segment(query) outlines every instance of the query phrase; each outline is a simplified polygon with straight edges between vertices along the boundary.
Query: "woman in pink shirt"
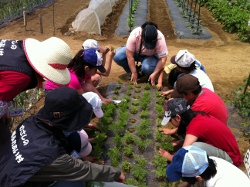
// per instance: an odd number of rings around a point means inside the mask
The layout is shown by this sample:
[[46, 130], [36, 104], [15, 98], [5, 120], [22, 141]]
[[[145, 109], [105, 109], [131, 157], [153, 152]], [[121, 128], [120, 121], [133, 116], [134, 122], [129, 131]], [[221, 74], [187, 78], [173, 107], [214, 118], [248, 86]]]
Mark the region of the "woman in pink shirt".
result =
[[[89, 49], [85, 50], [81, 49], [70, 62], [68, 65], [68, 70], [69, 68], [71, 80], [67, 86], [76, 90], [81, 95], [86, 92], [91, 92], [89, 91], [96, 93], [101, 99], [104, 104], [111, 102], [112, 102], [112, 99], [108, 98], [104, 98], [94, 86], [91, 80], [91, 76], [97, 73], [97, 68], [100, 72], [104, 73], [106, 71], [103, 65], [102, 64], [102, 59], [99, 53], [94, 49]], [[52, 90], [61, 86], [50, 81], [46, 81], [45, 86], [46, 91]]]
[[136, 61], [141, 63], [141, 69], [143, 73], [149, 76], [149, 80], [154, 87], [157, 77], [163, 68], [166, 62], [168, 52], [166, 43], [165, 38], [161, 31], [159, 31], [157, 25], [152, 22], [145, 22], [141, 27], [137, 27], [131, 32], [126, 44], [126, 46], [123, 46], [116, 50], [116, 53], [113, 59], [119, 66], [123, 67], [126, 72], [131, 74], [131, 79], [136, 85], [138, 78], [138, 74], [136, 66]]

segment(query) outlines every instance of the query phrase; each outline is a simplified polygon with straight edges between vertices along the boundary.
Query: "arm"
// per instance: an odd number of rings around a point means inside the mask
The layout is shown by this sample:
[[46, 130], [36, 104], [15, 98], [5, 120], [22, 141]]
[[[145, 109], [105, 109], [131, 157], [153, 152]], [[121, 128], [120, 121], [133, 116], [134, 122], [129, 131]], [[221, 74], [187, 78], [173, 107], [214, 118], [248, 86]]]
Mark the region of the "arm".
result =
[[95, 93], [99, 96], [102, 101], [103, 104], [107, 104], [111, 102], [113, 102], [111, 98], [104, 98], [99, 92], [93, 85], [91, 79], [89, 79], [85, 81], [86, 82], [82, 84], [82, 86], [84, 93], [87, 92], [91, 91]]
[[164, 76], [164, 69], [162, 69], [158, 78], [158, 82], [156, 86], [158, 90], [162, 90], [163, 74]]
[[157, 75], [161, 72], [164, 67], [167, 60], [167, 56], [163, 56], [165, 57], [160, 57], [158, 62], [154, 71], [150, 76], [148, 80], [151, 81], [152, 86], [156, 85], [155, 84], [156, 79]]
[[132, 74], [131, 75], [131, 81], [135, 82], [133, 83], [136, 84], [137, 84], [138, 76], [135, 64], [135, 61], [133, 56], [134, 54], [135, 53], [127, 49], [126, 50], [126, 54], [128, 62], [128, 64], [130, 68]]
[[183, 145], [184, 146], [182, 147], [191, 145], [198, 140], [198, 137], [195, 136], [190, 134], [187, 134], [185, 137]]
[[53, 162], [49, 165], [43, 168], [37, 173], [32, 177], [31, 177], [29, 181], [84, 181], [94, 181], [92, 180], [99, 181], [109, 182], [112, 181], [120, 180], [123, 182], [125, 179], [124, 175], [120, 170], [120, 169], [105, 165], [100, 165], [92, 163], [87, 161], [83, 161], [79, 159], [76, 159], [69, 155], [65, 154], [58, 158]]
[[165, 97], [172, 93], [174, 90], [175, 89], [172, 89], [164, 92], [162, 92], [161, 96]]
[[106, 59], [107, 58], [107, 61], [106, 63], [103, 63], [103, 66], [105, 64], [105, 66], [106, 72], [104, 73], [99, 72], [101, 71], [97, 71], [98, 74], [104, 76], [109, 76], [111, 70], [112, 60], [115, 54], [115, 51], [109, 51], [107, 55], [107, 57], [105, 57], [103, 57], [103, 62], [104, 60], [104, 58], [105, 58]]

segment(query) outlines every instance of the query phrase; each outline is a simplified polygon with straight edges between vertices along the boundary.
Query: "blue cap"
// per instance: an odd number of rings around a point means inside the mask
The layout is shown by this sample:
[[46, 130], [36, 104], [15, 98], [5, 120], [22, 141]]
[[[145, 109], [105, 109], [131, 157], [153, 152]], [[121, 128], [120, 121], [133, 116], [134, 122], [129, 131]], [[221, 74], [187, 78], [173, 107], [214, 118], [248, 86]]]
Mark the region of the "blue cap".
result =
[[179, 180], [183, 177], [193, 177], [201, 175], [207, 168], [209, 164], [208, 163], [207, 155], [206, 151], [194, 146], [187, 146], [178, 150], [174, 156], [172, 162], [168, 166], [166, 170], [167, 177], [170, 181], [174, 182]]
[[96, 67], [101, 73], [105, 73], [106, 71], [106, 70], [102, 64], [102, 60], [103, 60], [101, 56], [98, 51], [95, 51], [97, 50], [90, 48], [92, 49], [88, 49], [84, 50], [83, 55], [83, 59], [89, 64]]

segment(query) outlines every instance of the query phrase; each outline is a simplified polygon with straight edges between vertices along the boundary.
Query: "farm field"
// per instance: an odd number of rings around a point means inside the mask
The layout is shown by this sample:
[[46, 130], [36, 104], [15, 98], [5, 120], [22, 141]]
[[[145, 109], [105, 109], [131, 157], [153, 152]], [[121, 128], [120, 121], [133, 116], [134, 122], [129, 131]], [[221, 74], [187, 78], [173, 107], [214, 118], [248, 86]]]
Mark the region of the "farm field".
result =
[[[249, 43], [243, 43], [238, 40], [235, 35], [224, 32], [222, 26], [217, 22], [213, 18], [208, 10], [202, 7], [201, 14], [202, 25], [212, 34], [212, 38], [207, 40], [187, 39], [181, 39], [177, 38], [174, 32], [174, 24], [170, 18], [167, 5], [165, 0], [148, 0], [148, 15], [147, 19], [156, 23], [165, 36], [169, 53], [167, 63], [170, 63], [171, 56], [176, 54], [180, 49], [187, 49], [196, 56], [196, 57], [205, 67], [208, 75], [212, 81], [216, 92], [219, 95], [225, 100], [229, 98], [231, 92], [244, 83], [242, 79], [246, 79], [250, 71], [250, 47]], [[63, 39], [70, 47], [74, 55], [81, 47], [83, 41], [89, 38], [97, 39], [101, 46], [113, 46], [116, 48], [126, 44], [127, 36], [116, 36], [115, 31], [123, 8], [127, 0], [118, 0], [118, 6], [113, 6], [113, 11], [108, 17], [105, 24], [102, 27], [102, 36], [98, 35], [88, 34], [84, 32], [74, 33], [68, 32], [72, 22], [79, 11], [87, 7], [90, 0], [57, 0], [55, 3], [55, 36], [53, 33], [54, 31], [52, 18], [53, 16], [53, 6], [51, 5], [45, 8], [39, 9], [27, 16], [27, 22], [26, 31], [22, 19], [12, 22], [7, 26], [0, 30], [0, 37], [3, 39], [17, 39], [21, 40], [27, 37], [35, 38], [41, 41], [53, 36]], [[250, 147], [249, 139], [245, 138], [239, 130], [241, 119], [230, 106], [230, 113], [229, 124], [236, 137], [243, 156]], [[122, 81], [128, 83], [129, 81], [123, 79], [125, 71], [113, 62], [111, 72], [109, 77], [103, 77], [100, 87], [100, 89], [104, 95], [105, 91], [110, 82]], [[43, 15], [43, 34], [40, 33], [39, 14]], [[43, 97], [36, 105], [34, 109], [37, 110], [43, 105]], [[244, 171], [244, 165], [240, 166]]]

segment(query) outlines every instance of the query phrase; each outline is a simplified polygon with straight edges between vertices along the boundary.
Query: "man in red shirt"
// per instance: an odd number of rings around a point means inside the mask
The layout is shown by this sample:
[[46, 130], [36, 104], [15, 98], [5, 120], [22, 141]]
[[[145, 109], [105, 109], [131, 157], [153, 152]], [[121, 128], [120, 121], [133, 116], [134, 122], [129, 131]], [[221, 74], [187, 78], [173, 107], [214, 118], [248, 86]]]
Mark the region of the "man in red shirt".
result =
[[[228, 111], [222, 99], [216, 94], [210, 90], [206, 88], [202, 88], [199, 83], [198, 78], [195, 77], [189, 74], [185, 74], [177, 80], [176, 85], [176, 90], [179, 94], [183, 96], [183, 98], [187, 100], [191, 106], [191, 109], [195, 111], [203, 111], [212, 116], [213, 116], [219, 120], [224, 124], [227, 125], [228, 115]], [[175, 134], [177, 131], [177, 129], [172, 129], [162, 128], [166, 135], [167, 134]]]

